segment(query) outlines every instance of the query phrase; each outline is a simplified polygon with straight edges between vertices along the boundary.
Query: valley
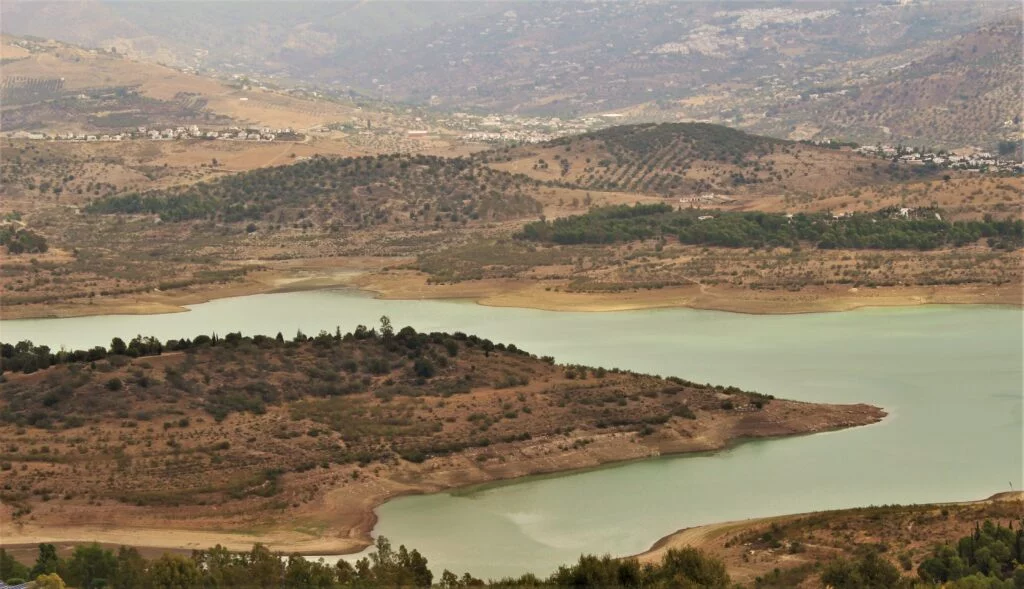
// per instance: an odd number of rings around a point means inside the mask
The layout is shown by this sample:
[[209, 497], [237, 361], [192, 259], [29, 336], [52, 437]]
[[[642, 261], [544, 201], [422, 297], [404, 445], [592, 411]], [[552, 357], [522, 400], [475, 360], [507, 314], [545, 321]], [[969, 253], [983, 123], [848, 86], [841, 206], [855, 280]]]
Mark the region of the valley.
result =
[[220, 587], [625, 587], [1003, 589], [1022, 584], [1021, 310], [1024, 305], [1024, 127], [1019, 85], [1023, 12], [1014, 3], [818, 2], [796, 4], [435, 2], [154, 2], [3, 0], [0, 9], [0, 585], [60, 589]]
[[820, 225], [890, 217], [909, 227], [927, 216], [952, 227], [1020, 218], [1021, 177], [1000, 172], [983, 174], [885, 162], [849, 151], [754, 136], [709, 124], [665, 124], [618, 127], [530, 146], [479, 151], [463, 158], [425, 154], [355, 155], [329, 142], [298, 143], [282, 152], [270, 144], [267, 160], [259, 161], [257, 148], [221, 142], [169, 143], [125, 149], [109, 145], [7, 144], [15, 167], [6, 169], [13, 190], [0, 209], [13, 227], [45, 237], [47, 250], [11, 254], [0, 281], [5, 293], [4, 317], [172, 311], [185, 304], [226, 296], [328, 286], [361, 286], [387, 297], [474, 298], [486, 303], [556, 309], [603, 309], [684, 306], [752, 312], [794, 312], [919, 303], [1021, 303], [1020, 227], [994, 241], [974, 228], [953, 240], [865, 246], [843, 239], [823, 248], [801, 238], [680, 241], [674, 230], [591, 244], [522, 239], [522, 228], [539, 219], [567, 220], [636, 203], [684, 210], [710, 227], [733, 217], [764, 212], [757, 219], [808, 217]]

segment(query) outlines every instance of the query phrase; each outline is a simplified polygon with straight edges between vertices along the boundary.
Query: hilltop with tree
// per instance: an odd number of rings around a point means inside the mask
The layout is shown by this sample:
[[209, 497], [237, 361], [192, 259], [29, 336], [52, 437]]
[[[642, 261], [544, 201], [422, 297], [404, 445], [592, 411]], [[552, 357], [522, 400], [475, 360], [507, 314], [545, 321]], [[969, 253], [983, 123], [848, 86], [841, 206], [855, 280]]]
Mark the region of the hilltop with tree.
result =
[[93, 202], [85, 212], [97, 214], [152, 214], [167, 222], [210, 220], [227, 223], [262, 222], [263, 228], [278, 228], [289, 225], [366, 228], [378, 225], [421, 226], [464, 224], [469, 221], [495, 221], [537, 215], [542, 207], [530, 194], [536, 192], [538, 183], [524, 176], [495, 171], [460, 158], [453, 159], [428, 156], [405, 156], [396, 154], [361, 158], [315, 158], [290, 165], [259, 169], [192, 185], [142, 193], [131, 193], [108, 197]]

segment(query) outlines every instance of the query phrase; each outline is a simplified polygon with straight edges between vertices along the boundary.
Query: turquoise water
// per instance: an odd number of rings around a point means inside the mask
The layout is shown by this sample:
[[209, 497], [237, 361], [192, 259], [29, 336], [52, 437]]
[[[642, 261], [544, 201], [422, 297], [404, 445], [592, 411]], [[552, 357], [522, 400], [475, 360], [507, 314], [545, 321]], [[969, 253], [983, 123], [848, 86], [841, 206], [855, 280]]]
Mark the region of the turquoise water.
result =
[[187, 313], [147, 316], [117, 316], [0, 322], [0, 338], [76, 348], [108, 343], [112, 337], [139, 334], [170, 338], [241, 330], [246, 334], [329, 330], [376, 324], [381, 314], [390, 316], [395, 326], [473, 333], [567, 362], [623, 368], [735, 386], [798, 400], [871, 403], [886, 408], [890, 417], [874, 426], [804, 437], [747, 443], [717, 454], [642, 461], [575, 474], [527, 479], [483, 489], [396, 499], [379, 508], [378, 533], [421, 550], [437, 571], [446, 568], [487, 576], [549, 571], [558, 564], [574, 560], [582, 552], [626, 554], [642, 551], [660, 537], [684, 526], [801, 511], [877, 504], [967, 500], [1022, 486], [1024, 359], [1021, 309], [1001, 307], [953, 306], [866, 309], [844, 313], [758, 316], [681, 309], [600, 313], [571, 313], [488, 307], [452, 301], [382, 301], [352, 292], [320, 291], [225, 299], [195, 306]]

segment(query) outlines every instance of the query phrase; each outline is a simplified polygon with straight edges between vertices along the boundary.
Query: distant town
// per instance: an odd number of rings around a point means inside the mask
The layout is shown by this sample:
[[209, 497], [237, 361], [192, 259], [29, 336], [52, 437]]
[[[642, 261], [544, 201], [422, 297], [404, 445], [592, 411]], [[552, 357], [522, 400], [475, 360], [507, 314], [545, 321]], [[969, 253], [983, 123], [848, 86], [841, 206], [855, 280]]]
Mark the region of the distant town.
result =
[[922, 150], [918, 148], [903, 146], [878, 145], [856, 147], [853, 151], [887, 160], [900, 162], [912, 165], [920, 165], [951, 169], [984, 172], [1024, 172], [1024, 165], [1019, 161], [1001, 158], [991, 153], [983, 151], [973, 151], [969, 153], [965, 151], [959, 153], [942, 150]]
[[142, 126], [116, 133], [105, 133], [101, 134], [68, 132], [52, 133], [24, 131], [17, 131], [5, 134], [10, 138], [36, 140], [72, 142], [112, 142], [138, 140], [166, 141], [193, 139], [241, 141], [303, 141], [304, 135], [289, 128], [249, 127], [230, 127], [214, 130], [202, 129], [196, 125], [158, 128]]

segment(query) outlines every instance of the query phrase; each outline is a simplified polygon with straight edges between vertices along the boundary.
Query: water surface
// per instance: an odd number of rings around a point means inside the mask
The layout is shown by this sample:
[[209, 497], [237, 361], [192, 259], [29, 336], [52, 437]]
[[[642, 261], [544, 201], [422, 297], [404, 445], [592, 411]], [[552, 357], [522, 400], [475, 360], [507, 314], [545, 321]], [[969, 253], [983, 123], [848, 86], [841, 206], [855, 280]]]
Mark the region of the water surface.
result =
[[55, 347], [77, 348], [108, 344], [112, 336], [155, 335], [163, 339], [233, 331], [266, 334], [350, 330], [358, 324], [374, 325], [386, 313], [397, 327], [473, 333], [567, 362], [621, 368], [723, 384], [806, 401], [873, 403], [891, 414], [879, 425], [812, 436], [747, 443], [718, 454], [656, 459], [569, 475], [536, 478], [457, 493], [401, 498], [381, 506], [376, 533], [420, 549], [438, 572], [444, 568], [491, 577], [532, 571], [543, 574], [585, 552], [628, 554], [646, 550], [654, 540], [679, 528], [711, 522], [813, 510], [877, 504], [968, 500], [1023, 486], [1022, 310], [1008, 307], [946, 306], [866, 309], [842, 313], [762, 316], [682, 309], [597, 313], [572, 313], [489, 307], [453, 301], [385, 301], [340, 290], [228, 298], [192, 307], [187, 314], [0, 321], [0, 336], [5, 341], [28, 339]]

